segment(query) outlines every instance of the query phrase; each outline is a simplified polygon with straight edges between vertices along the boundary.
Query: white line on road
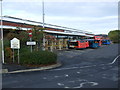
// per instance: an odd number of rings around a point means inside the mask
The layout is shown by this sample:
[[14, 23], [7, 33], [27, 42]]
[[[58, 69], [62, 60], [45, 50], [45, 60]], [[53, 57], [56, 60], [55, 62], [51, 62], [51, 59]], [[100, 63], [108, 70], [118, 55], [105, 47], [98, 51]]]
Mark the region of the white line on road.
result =
[[81, 88], [86, 84], [91, 84], [91, 86], [95, 86], [99, 84], [95, 82], [84, 82], [79, 84], [81, 85], [80, 86], [74, 87], [72, 88]]
[[66, 77], [70, 76], [66, 74], [65, 77]]
[[119, 57], [120, 55], [119, 55], [110, 63], [108, 64], [114, 64]]
[[56, 83], [60, 86], [64, 86], [64, 84], [62, 83]]
[[65, 70], [74, 69], [79, 68], [81, 67], [72, 67], [68, 68], [64, 68], [58, 69], [48, 70], [50, 71], [54, 71]]

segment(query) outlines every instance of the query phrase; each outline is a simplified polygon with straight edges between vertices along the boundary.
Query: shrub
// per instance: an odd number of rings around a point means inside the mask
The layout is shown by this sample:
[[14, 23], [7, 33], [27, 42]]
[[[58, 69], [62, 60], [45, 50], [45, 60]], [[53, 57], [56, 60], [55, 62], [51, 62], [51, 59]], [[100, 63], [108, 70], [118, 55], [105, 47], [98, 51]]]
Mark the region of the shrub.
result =
[[109, 38], [111, 39], [113, 43], [120, 43], [120, 35], [119, 37], [120, 33], [120, 30], [112, 30], [114, 31], [110, 31], [108, 34]]
[[28, 53], [28, 51], [26, 52], [22, 52], [20, 56], [20, 64], [24, 64], [22, 65], [27, 64], [36, 65], [40, 65], [40, 64], [42, 65], [45, 64], [43, 65], [48, 64], [56, 63], [57, 59], [57, 55], [54, 53], [47, 51], [33, 51], [31, 54], [30, 50]]
[[12, 49], [10, 47], [10, 41], [8, 39], [4, 39], [4, 50], [5, 58], [5, 62], [8, 62], [6, 63], [11, 62], [12, 62], [12, 55], [13, 57]]
[[6, 47], [5, 50], [5, 58], [6, 62], [12, 62], [13, 54], [12, 49], [10, 47]]

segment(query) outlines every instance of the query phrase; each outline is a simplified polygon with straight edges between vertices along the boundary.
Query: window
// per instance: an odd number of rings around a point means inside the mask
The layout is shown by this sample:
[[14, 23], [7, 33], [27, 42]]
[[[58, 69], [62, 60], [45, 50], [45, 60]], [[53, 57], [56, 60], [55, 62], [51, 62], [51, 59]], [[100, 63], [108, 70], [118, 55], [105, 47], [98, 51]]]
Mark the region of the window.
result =
[[78, 42], [69, 42], [69, 46], [70, 45], [78, 46]]

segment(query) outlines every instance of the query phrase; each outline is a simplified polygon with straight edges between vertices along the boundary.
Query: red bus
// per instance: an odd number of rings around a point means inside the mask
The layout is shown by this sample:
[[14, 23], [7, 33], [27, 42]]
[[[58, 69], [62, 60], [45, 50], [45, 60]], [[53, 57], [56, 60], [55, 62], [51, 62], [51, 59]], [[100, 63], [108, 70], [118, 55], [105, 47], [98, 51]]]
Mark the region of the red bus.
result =
[[70, 49], [74, 48], [79, 49], [83, 49], [87, 47], [88, 47], [89, 43], [88, 45], [88, 41], [84, 40], [72, 40], [68, 42], [68, 48]]
[[94, 39], [97, 40], [102, 40], [102, 36], [94, 36]]
[[89, 43], [86, 39], [85, 41], [86, 45], [86, 48], [89, 47]]
[[96, 40], [101, 40], [99, 42], [99, 46], [103, 45], [102, 44], [103, 37], [101, 36], [94, 36], [95, 41]]

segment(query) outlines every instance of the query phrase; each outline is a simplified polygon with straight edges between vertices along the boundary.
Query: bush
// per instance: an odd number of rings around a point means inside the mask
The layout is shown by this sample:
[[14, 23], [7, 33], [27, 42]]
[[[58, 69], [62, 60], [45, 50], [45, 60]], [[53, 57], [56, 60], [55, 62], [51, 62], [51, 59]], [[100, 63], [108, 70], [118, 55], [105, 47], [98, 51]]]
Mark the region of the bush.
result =
[[120, 43], [120, 30], [112, 30], [114, 31], [110, 31], [108, 34], [109, 38], [111, 39], [113, 43]]
[[20, 64], [26, 65], [24, 64], [37, 65], [42, 65], [45, 64], [43, 65], [47, 64], [51, 64], [56, 63], [57, 59], [57, 55], [54, 53], [47, 51], [33, 51], [32, 54], [29, 50], [29, 52], [22, 52], [20, 56]]
[[6, 39], [4, 39], [4, 50], [5, 58], [5, 62], [9, 63], [12, 62], [13, 53], [11, 48], [10, 47], [10, 40]]

